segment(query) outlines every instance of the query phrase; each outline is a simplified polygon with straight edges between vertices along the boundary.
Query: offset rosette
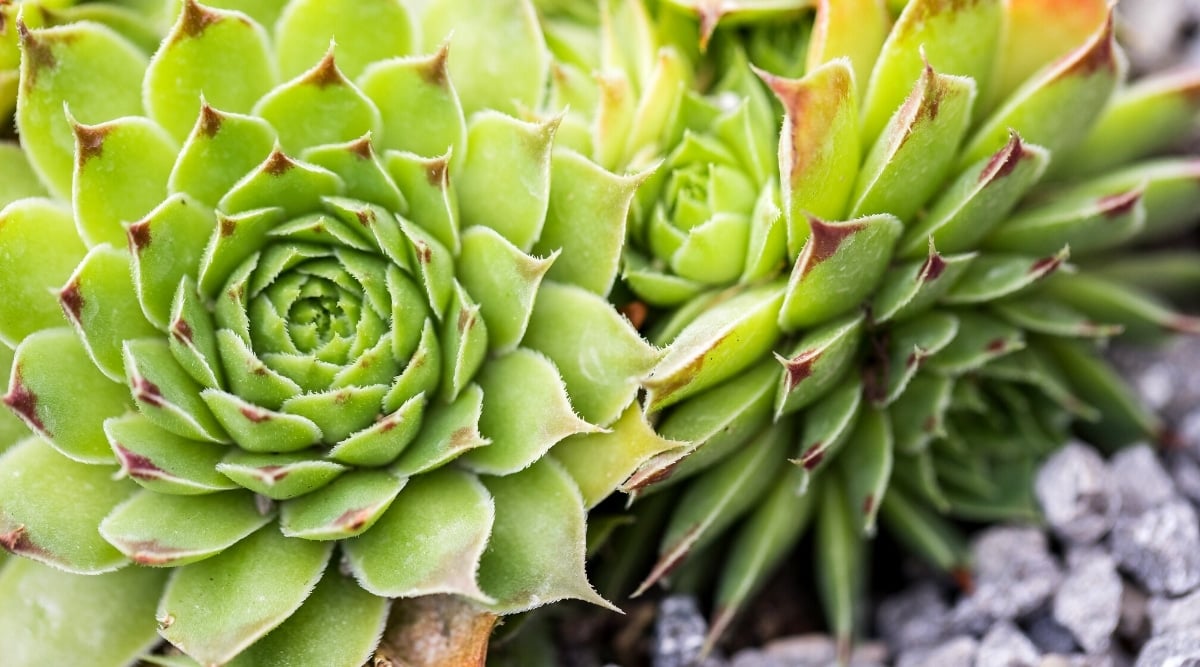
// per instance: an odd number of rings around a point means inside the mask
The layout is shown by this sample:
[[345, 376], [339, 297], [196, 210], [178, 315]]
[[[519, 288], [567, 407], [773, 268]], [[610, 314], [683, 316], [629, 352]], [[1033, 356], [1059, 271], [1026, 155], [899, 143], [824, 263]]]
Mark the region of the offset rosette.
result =
[[[508, 614], [569, 597], [603, 604], [584, 577], [584, 514], [645, 460], [678, 444], [653, 435], [634, 401], [639, 380], [660, 357], [608, 303], [636, 180], [615, 175], [554, 143], [560, 117], [526, 122], [504, 112], [538, 105], [546, 69], [539, 27], [524, 2], [498, 3], [482, 14], [472, 3], [435, 3], [419, 18], [391, 0], [287, 3], [270, 32], [248, 15], [185, 1], [169, 35], [149, 61], [119, 34], [92, 22], [38, 30], [22, 24], [21, 94], [17, 112], [23, 149], [50, 196], [20, 199], [0, 211], [0, 338], [14, 347], [6, 403], [33, 433], [0, 457], [0, 544], [20, 556], [0, 572], [0, 635], [17, 638], [17, 665], [80, 649], [55, 640], [54, 624], [26, 611], [29, 605], [59, 606], [103, 641], [87, 648], [97, 664], [125, 664], [162, 637], [203, 665], [270, 659], [359, 666], [376, 650], [393, 598], [411, 614], [410, 599], [451, 595], [475, 615]], [[503, 91], [439, 41], [452, 30], [464, 42], [497, 40], [521, 46], [487, 62], [512, 75]], [[396, 646], [387, 636], [381, 651], [404, 656], [413, 646]], [[409, 56], [421, 36], [433, 52]]]
[[[1127, 87], [1107, 3], [910, 0], [894, 17], [876, 0], [824, 1], [793, 22], [777, 17], [767, 24], [717, 29], [696, 71], [721, 70], [723, 53], [746, 51], [782, 113], [749, 133], [778, 132], [778, 176], [782, 214], [755, 233], [779, 260], [721, 290], [708, 286], [676, 307], [650, 310], [647, 329], [667, 353], [642, 383], [660, 435], [689, 444], [652, 459], [626, 485], [643, 514], [624, 547], [662, 527], [659, 555], [638, 591], [673, 576], [687, 582], [710, 576], [711, 559], [689, 557], [728, 543], [714, 603], [713, 642], [812, 523], [828, 620], [848, 650], [866, 540], [880, 522], [912, 550], [948, 571], [965, 566], [965, 550], [947, 516], [976, 520], [1036, 519], [1030, 477], [1039, 460], [1076, 431], [1111, 447], [1167, 434], [1096, 355], [1096, 343], [1123, 330], [1145, 336], [1200, 331], [1195, 318], [1178, 314], [1141, 285], [1192, 285], [1199, 258], [1191, 253], [1148, 272], [1161, 258], [1114, 261], [1138, 242], [1169, 237], [1194, 225], [1200, 198], [1191, 157], [1157, 157], [1197, 116], [1196, 73], [1150, 79]], [[613, 12], [605, 20], [615, 34], [652, 35], [675, 29], [680, 16]], [[662, 182], [688, 182], [688, 168], [663, 151]], [[705, 32], [707, 3], [691, 3], [692, 35]], [[626, 272], [629, 289], [654, 306], [672, 302], [650, 298], [635, 272]], [[633, 234], [629, 250], [656, 257], [653, 238]], [[632, 72], [652, 71], [649, 59], [633, 60]], [[769, 70], [782, 60], [802, 73]], [[695, 77], [702, 94], [716, 77]], [[1048, 38], [1052, 26], [1073, 39]], [[636, 108], [653, 94], [645, 87]]]

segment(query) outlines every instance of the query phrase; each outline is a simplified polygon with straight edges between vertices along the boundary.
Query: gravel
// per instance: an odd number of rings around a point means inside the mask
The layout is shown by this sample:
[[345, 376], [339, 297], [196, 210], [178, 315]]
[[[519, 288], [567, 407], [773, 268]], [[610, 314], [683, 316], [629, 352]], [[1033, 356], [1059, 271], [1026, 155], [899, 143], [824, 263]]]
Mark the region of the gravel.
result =
[[1174, 482], [1161, 463], [1156, 452], [1147, 445], [1139, 444], [1122, 450], [1114, 455], [1109, 463], [1109, 468], [1119, 496], [1119, 514], [1127, 516], [1135, 516], [1147, 510], [1165, 504], [1177, 497]]
[[1002, 621], [995, 624], [981, 640], [976, 657], [975, 667], [1037, 667], [1040, 660], [1040, 652], [1016, 625], [1007, 621]]
[[1200, 628], [1200, 591], [1196, 591], [1185, 596], [1173, 599], [1160, 597], [1152, 598], [1147, 605], [1147, 611], [1150, 623], [1152, 634], [1156, 636], [1192, 629]]
[[1087, 653], [1097, 653], [1107, 650], [1120, 618], [1120, 607], [1123, 585], [1111, 556], [1102, 552], [1095, 552], [1071, 559], [1070, 570], [1053, 598], [1052, 617], [1063, 627], [1070, 631], [1078, 645]]
[[1120, 507], [1120, 496], [1116, 489], [1111, 471], [1094, 449], [1080, 442], [1072, 442], [1059, 450], [1044, 463], [1035, 480], [1035, 493], [1048, 523], [1057, 535], [1066, 541], [1081, 544], [1090, 544], [1100, 539], [1112, 528]]
[[1188, 501], [1176, 500], [1137, 515], [1120, 517], [1114, 527], [1110, 540], [1110, 547], [1121, 568], [1131, 575], [1148, 592], [1154, 594], [1183, 595], [1200, 585], [1200, 528], [1195, 509]]
[[695, 598], [687, 595], [670, 595], [660, 602], [655, 628], [655, 639], [652, 660], [653, 667], [715, 667], [725, 662], [716, 656], [701, 661], [700, 654], [707, 631], [707, 624], [699, 609]]
[[914, 649], [901, 653], [896, 662], [896, 667], [946, 667], [970, 665], [974, 662], [980, 643], [972, 637], [966, 636], [958, 636], [932, 647]]
[[929, 580], [883, 601], [878, 607], [876, 622], [879, 635], [895, 650], [903, 650], [931, 645], [943, 639], [949, 610], [937, 585]]

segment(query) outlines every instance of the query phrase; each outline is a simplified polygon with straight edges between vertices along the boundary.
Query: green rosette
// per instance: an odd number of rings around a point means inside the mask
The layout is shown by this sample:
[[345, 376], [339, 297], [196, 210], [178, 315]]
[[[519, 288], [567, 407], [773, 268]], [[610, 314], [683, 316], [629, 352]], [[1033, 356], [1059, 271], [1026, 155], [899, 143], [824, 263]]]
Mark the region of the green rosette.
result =
[[588, 583], [584, 570], [586, 512], [648, 460], [680, 445], [653, 433], [636, 399], [641, 379], [661, 357], [610, 304], [625, 228], [638, 179], [615, 175], [556, 140], [563, 117], [539, 113], [550, 67], [546, 42], [530, 2], [434, 2], [415, 12], [395, 0], [232, 2], [167, 2], [166, 38], [149, 55], [124, 34], [94, 19], [42, 25], [18, 20], [21, 59], [17, 119], [21, 149], [4, 150], [13, 173], [0, 212], [0, 359], [8, 373], [4, 402], [15, 416], [0, 421], [0, 545], [13, 554], [0, 571], [0, 628], [7, 664], [129, 664], [164, 639], [198, 664], [362, 664], [374, 654], [419, 664], [420, 646], [392, 627], [449, 607], [478, 620], [520, 612], [569, 597], [611, 607]]
[[[597, 96], [589, 145], [595, 157], [634, 174], [653, 168], [637, 196], [622, 276], [632, 299], [648, 307], [646, 331], [667, 353], [643, 381], [647, 407], [661, 436], [687, 444], [651, 459], [625, 486], [652, 522], [660, 492], [674, 498], [656, 560], [635, 594], [661, 582], [716, 582], [710, 647], [811, 525], [815, 538], [817, 576], [830, 623], [845, 653], [852, 638], [868, 540], [879, 523], [907, 547], [947, 571], [966, 566], [966, 553], [951, 521], [1036, 520], [1030, 477], [1041, 458], [1076, 432], [1107, 448], [1167, 434], [1100, 358], [1098, 346], [1120, 331], [1145, 338], [1197, 331], [1197, 319], [1180, 314], [1151, 290], [1185, 290], [1200, 260], [1194, 253], [1130, 254], [1130, 249], [1192, 228], [1200, 202], [1195, 157], [1162, 155], [1196, 119], [1195, 72], [1153, 77], [1129, 84], [1107, 3], [912, 0], [893, 13], [881, 1], [816, 2], [808, 9], [775, 2], [720, 21], [712, 3], [669, 3], [656, 9], [610, 8], [597, 22], [604, 81], [620, 81], [627, 96]], [[685, 53], [694, 74], [667, 96], [656, 74], [669, 53]], [[701, 244], [708, 225], [733, 213], [743, 233]], [[608, 125], [646, 141], [614, 151]], [[768, 135], [775, 165], [745, 160]], [[772, 115], [756, 112], [764, 91], [774, 98]], [[560, 68], [569, 68], [569, 54], [556, 52]]]

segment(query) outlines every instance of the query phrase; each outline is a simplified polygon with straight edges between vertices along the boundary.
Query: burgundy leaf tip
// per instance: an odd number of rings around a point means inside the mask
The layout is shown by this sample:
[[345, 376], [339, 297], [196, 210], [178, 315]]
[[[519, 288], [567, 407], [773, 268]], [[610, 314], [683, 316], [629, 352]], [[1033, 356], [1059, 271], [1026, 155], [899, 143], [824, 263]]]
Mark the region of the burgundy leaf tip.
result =
[[426, 167], [426, 176], [429, 183], [434, 186], [443, 189], [448, 188], [448, 161], [443, 158], [439, 158], [428, 163]]
[[35, 430], [49, 436], [44, 424], [38, 416], [36, 411], [37, 401], [36, 395], [23, 384], [19, 370], [14, 374], [9, 391], [3, 398], [3, 402], [18, 416]]
[[939, 253], [932, 252], [927, 258], [921, 267], [918, 274], [918, 280], [923, 283], [931, 282], [938, 279], [944, 272], [947, 267], [947, 263]]
[[44, 549], [33, 543], [30, 539], [25, 525], [22, 524], [9, 531], [4, 533], [0, 533], [0, 547], [11, 553], [18, 555], [40, 555], [44, 556], [48, 554]]
[[223, 116], [206, 102], [201, 105], [201, 111], [199, 121], [199, 131], [206, 137], [211, 138], [218, 134], [221, 128], [223, 121]]
[[1029, 154], [1025, 150], [1018, 134], [1010, 129], [1010, 137], [1007, 144], [990, 157], [979, 177], [979, 182], [985, 183], [1004, 178], [1013, 172], [1021, 160]]
[[347, 147], [352, 154], [361, 159], [366, 160], [371, 160], [375, 155], [370, 134], [368, 134], [350, 143]]
[[144, 220], [131, 224], [127, 229], [127, 234], [129, 241], [129, 246], [132, 253], [137, 254], [151, 244], [152, 240], [149, 220]]
[[865, 227], [864, 223], [847, 222], [838, 224], [831, 224], [810, 215], [809, 220], [811, 232], [800, 261], [804, 263], [804, 274], [806, 274], [819, 264], [833, 256], [842, 244], [847, 239], [860, 231]]
[[304, 83], [314, 85], [319, 88], [324, 88], [336, 85], [346, 85], [347, 81], [335, 62], [335, 57], [331, 48], [316, 66], [306, 74], [303, 80]]
[[1061, 62], [1067, 65], [1059, 75], [1064, 77], [1073, 75], [1088, 76], [1102, 70], [1116, 72], [1117, 62], [1115, 48], [1113, 11], [1110, 9], [1106, 18], [1104, 27], [1094, 38], [1077, 49], [1064, 56]]
[[136, 377], [133, 383], [134, 396], [136, 400], [140, 401], [152, 406], [161, 408], [165, 406], [166, 402], [160, 389], [156, 384], [142, 377]]
[[862, 504], [862, 512], [865, 516], [871, 514], [875, 508], [875, 498], [874, 494], [867, 494], [864, 498]]
[[270, 176], [281, 176], [297, 166], [294, 162], [278, 148], [275, 148], [267, 159], [263, 166], [263, 170]]
[[149, 458], [133, 452], [116, 443], [114, 450], [124, 470], [129, 476], [137, 479], [150, 480], [161, 479], [164, 471]]
[[1107, 218], [1117, 218], [1125, 215], [1132, 211], [1143, 196], [1143, 190], [1140, 188], [1124, 192], [1106, 196], [1100, 198], [1097, 203], [1103, 215]]
[[447, 66], [449, 46], [449, 42], [445, 41], [434, 54], [419, 67], [418, 73], [426, 82], [436, 87], [445, 88], [449, 80]]
[[185, 0], [182, 11], [179, 24], [183, 34], [189, 37], [196, 37], [203, 33], [208, 27], [220, 21], [222, 16], [202, 6], [195, 0]]
[[80, 290], [80, 286], [76, 280], [72, 280], [58, 292], [58, 297], [65, 314], [72, 320], [76, 322], [80, 322], [83, 308], [85, 304], [85, 300]]
[[272, 484], [276, 483], [287, 477], [290, 472], [290, 470], [283, 466], [273, 465], [265, 466], [258, 469], [261, 478], [266, 482]]
[[821, 358], [821, 350], [815, 348], [804, 351], [789, 359], [782, 360], [786, 373], [786, 388], [788, 392], [792, 391], [804, 380], [811, 376], [816, 362]]
[[241, 415], [249, 421], [257, 424], [269, 421], [271, 417], [268, 413], [250, 406], [244, 406], [240, 408]]
[[16, 24], [23, 54], [31, 66], [29, 72], [29, 84], [32, 85], [36, 79], [37, 74], [40, 70], [54, 68], [57, 63], [50, 45], [44, 40], [33, 34], [24, 21], [19, 19]]
[[168, 564], [176, 560], [185, 552], [177, 548], [165, 546], [158, 541], [152, 539], [124, 543], [124, 550], [135, 564], [149, 566], [160, 566]]
[[179, 342], [185, 345], [190, 345], [193, 341], [194, 333], [188, 322], [181, 317], [172, 322], [171, 327], [172, 336]]
[[86, 164], [90, 160], [101, 156], [103, 152], [103, 146], [105, 138], [112, 130], [112, 126], [91, 126], [75, 123], [73, 127], [76, 140], [77, 155], [80, 165]]
[[818, 441], [807, 448], [801, 458], [801, 463], [805, 469], [810, 471], [816, 468], [820, 464], [824, 457], [825, 453], [824, 442]]
[[371, 508], [360, 508], [348, 510], [334, 520], [334, 524], [349, 531], [357, 531], [362, 529], [370, 519], [373, 513]]

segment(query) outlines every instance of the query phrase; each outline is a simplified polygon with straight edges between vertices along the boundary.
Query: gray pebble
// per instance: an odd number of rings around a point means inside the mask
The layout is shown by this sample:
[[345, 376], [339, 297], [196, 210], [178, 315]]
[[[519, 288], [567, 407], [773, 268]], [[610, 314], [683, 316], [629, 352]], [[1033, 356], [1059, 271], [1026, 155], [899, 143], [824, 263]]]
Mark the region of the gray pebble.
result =
[[1186, 501], [1176, 500], [1147, 511], [1135, 517], [1122, 516], [1117, 522], [1110, 538], [1111, 550], [1121, 567], [1130, 574], [1151, 594], [1183, 595], [1200, 585], [1200, 528], [1194, 508]]
[[1054, 532], [1068, 542], [1092, 544], [1110, 530], [1118, 512], [1120, 500], [1110, 471], [1095, 450], [1079, 442], [1072, 442], [1060, 449], [1047, 460], [1038, 472], [1035, 482], [1035, 493], [1047, 520]]
[[1049, 609], [1043, 609], [1034, 614], [1027, 622], [1026, 634], [1039, 650], [1045, 653], [1060, 654], [1071, 654], [1076, 652], [1078, 647], [1072, 632], [1057, 621]]
[[1118, 492], [1120, 496], [1120, 514], [1135, 515], [1152, 508], [1166, 503], [1176, 497], [1176, 492], [1172, 478], [1163, 467], [1156, 452], [1147, 444], [1142, 444], [1123, 449], [1110, 458], [1109, 467]]
[[909, 650], [901, 654], [896, 663], [896, 667], [960, 667], [973, 664], [978, 648], [978, 642], [972, 637], [959, 636], [944, 642], [936, 646]]
[[1200, 627], [1200, 589], [1185, 596], [1173, 599], [1160, 597], [1152, 598], [1147, 605], [1147, 609], [1152, 631], [1152, 635], [1156, 636]]
[[1200, 463], [1187, 451], [1172, 451], [1167, 453], [1168, 467], [1176, 487], [1179, 492], [1195, 504], [1200, 503]]
[[1120, 606], [1123, 584], [1116, 570], [1115, 562], [1108, 554], [1099, 553], [1075, 557], [1067, 575], [1053, 598], [1053, 616], [1056, 621], [1071, 632], [1079, 646], [1088, 654], [1098, 653], [1107, 649], [1120, 617]]
[[1095, 655], [1073, 654], [1051, 654], [1043, 657], [1038, 667], [1119, 667], [1113, 657], [1106, 654]]
[[1039, 652], [1032, 642], [1013, 624], [1007, 621], [1000, 621], [993, 626], [982, 639], [978, 647], [975, 667], [1037, 667], [1040, 659]]
[[1186, 631], [1166, 634], [1152, 638], [1141, 650], [1135, 663], [1135, 667], [1200, 667], [1200, 630], [1193, 629]]
[[[1172, 423], [1180, 424], [1188, 413], [1194, 412], [1200, 401], [1200, 338], [1179, 335], [1165, 345], [1152, 347], [1133, 344], [1113, 344], [1109, 357], [1128, 380], [1146, 405]], [[1138, 4], [1155, 7], [1160, 11], [1183, 4], [1191, 4], [1195, 10], [1200, 10], [1200, 0], [1179, 0], [1173, 3], [1160, 0], [1122, 0], [1122, 7]], [[1133, 34], [1126, 31], [1126, 47]]]
[[951, 614], [951, 625], [954, 630], [982, 635], [994, 620], [1019, 618], [1043, 606], [1061, 583], [1062, 573], [1056, 558], [1049, 552], [1046, 537], [1041, 531], [1033, 527], [1004, 526], [985, 530], [972, 545], [975, 587], [971, 594], [958, 602]]
[[[773, 641], [758, 649], [749, 649], [738, 652], [731, 659], [729, 667], [826, 667], [836, 662], [837, 652], [835, 641], [830, 636], [814, 634], [783, 638]], [[854, 648], [847, 667], [882, 667], [887, 659], [887, 648], [879, 643], [867, 643]]]
[[948, 608], [935, 583], [926, 581], [908, 589], [881, 602], [876, 613], [876, 624], [880, 636], [897, 652], [913, 648], [932, 645], [945, 637]]
[[656, 667], [695, 667], [717, 665], [723, 662], [716, 658], [701, 661], [699, 657], [707, 631], [707, 625], [699, 610], [695, 598], [687, 595], [673, 595], [665, 598], [659, 603], [658, 617], [656, 621], [652, 663]]

